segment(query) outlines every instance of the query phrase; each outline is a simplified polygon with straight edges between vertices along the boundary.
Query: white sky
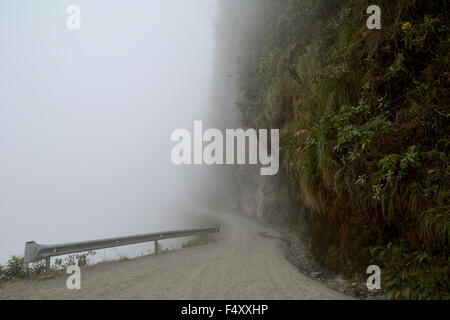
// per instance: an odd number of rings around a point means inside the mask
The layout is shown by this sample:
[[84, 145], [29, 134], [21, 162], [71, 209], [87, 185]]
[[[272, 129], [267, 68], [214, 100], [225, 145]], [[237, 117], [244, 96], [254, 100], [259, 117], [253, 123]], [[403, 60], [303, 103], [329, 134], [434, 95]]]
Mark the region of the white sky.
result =
[[[179, 225], [172, 208], [191, 186], [182, 179], [182, 169], [173, 166], [170, 160], [170, 134], [175, 128], [192, 127], [193, 120], [202, 119], [206, 106], [212, 74], [214, 50], [214, 21], [216, 13], [216, 0], [134, 0], [130, 1], [94, 0], [0, 0], [0, 263], [4, 263], [12, 254], [23, 254], [24, 243], [32, 239], [40, 243], [58, 243], [171, 229]], [[66, 7], [72, 3], [81, 7], [81, 30], [69, 31], [66, 26]]]

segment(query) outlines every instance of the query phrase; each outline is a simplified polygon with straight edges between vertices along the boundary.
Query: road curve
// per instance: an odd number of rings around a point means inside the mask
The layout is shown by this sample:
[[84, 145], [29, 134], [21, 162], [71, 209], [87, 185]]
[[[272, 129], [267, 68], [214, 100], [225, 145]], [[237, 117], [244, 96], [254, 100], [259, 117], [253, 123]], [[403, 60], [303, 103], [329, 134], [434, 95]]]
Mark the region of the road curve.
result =
[[278, 233], [242, 217], [226, 214], [217, 215], [222, 226], [219, 240], [209, 244], [181, 249], [121, 262], [117, 261], [81, 268], [81, 290], [67, 290], [65, 283], [68, 276], [61, 274], [52, 279], [22, 281], [4, 284], [0, 289], [0, 298], [7, 299], [215, 299], [350, 299], [350, 297], [333, 290], [299, 272], [285, 257], [281, 240], [259, 236], [261, 231], [274, 235]]

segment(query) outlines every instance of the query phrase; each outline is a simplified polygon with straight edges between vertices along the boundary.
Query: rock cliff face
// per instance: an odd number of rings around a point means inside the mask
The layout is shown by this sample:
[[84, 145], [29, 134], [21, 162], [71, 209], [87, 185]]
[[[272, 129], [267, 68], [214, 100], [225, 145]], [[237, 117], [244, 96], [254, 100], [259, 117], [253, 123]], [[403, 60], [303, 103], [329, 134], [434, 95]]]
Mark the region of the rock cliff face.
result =
[[[252, 41], [252, 34], [262, 28], [266, 19], [264, 15], [265, 9], [270, 8], [271, 0], [227, 0], [220, 1], [216, 26], [216, 35], [217, 39], [214, 78], [210, 99], [211, 109], [211, 114], [208, 121], [210, 125], [220, 129], [245, 127], [242, 120], [242, 115], [237, 105], [240, 95], [239, 85], [240, 69], [247, 62], [243, 59], [243, 52], [249, 50], [249, 46]], [[306, 222], [298, 222], [306, 217], [306, 209], [300, 200], [299, 192], [286, 173], [285, 169], [281, 168], [276, 176], [260, 176], [260, 166], [244, 166], [218, 167], [214, 169], [214, 178], [221, 187], [213, 192], [208, 192], [207, 201], [215, 207], [243, 213], [249, 216], [268, 223], [281, 223], [288, 226], [294, 221], [301, 224], [306, 231]]]
[[[447, 1], [377, 1], [381, 8], [382, 30], [368, 29], [367, 24], [369, 2], [344, 0], [278, 0], [274, 1], [221, 1], [218, 30], [232, 30], [218, 47], [219, 75], [212, 98], [222, 97], [224, 113], [232, 112], [231, 103], [235, 101], [239, 112], [232, 115], [239, 122], [232, 127], [281, 129], [280, 173], [274, 177], [261, 177], [257, 168], [243, 167], [238, 170], [233, 167], [223, 169], [223, 199], [233, 199], [231, 203], [221, 203], [267, 222], [287, 224], [293, 228], [306, 231], [312, 255], [326, 267], [352, 277], [364, 274], [368, 264], [378, 264], [382, 269], [390, 298], [422, 299], [427, 298], [449, 298], [450, 197], [448, 116], [449, 112], [449, 45], [450, 19]], [[226, 77], [239, 80], [224, 86], [225, 70], [234, 70]], [[231, 21], [244, 22], [229, 28]]]
[[237, 202], [236, 208], [247, 215], [258, 219], [267, 223], [281, 224], [285, 225], [289, 223], [295, 215], [303, 216], [305, 211], [304, 207], [301, 203], [295, 188], [284, 171], [280, 171], [276, 176], [261, 176], [258, 167], [239, 167], [238, 182], [240, 192], [240, 196]]

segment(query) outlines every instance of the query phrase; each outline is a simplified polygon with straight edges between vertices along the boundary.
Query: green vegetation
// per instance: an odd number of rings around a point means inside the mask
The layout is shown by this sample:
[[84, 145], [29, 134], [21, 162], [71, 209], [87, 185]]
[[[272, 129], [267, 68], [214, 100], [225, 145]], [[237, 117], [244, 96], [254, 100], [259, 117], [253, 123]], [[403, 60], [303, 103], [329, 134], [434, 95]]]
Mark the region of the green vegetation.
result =
[[[9, 281], [17, 279], [22, 279], [41, 276], [44, 275], [46, 270], [45, 261], [39, 261], [28, 265], [24, 261], [24, 256], [12, 256], [5, 265], [0, 265], [0, 282], [5, 281]], [[88, 253], [69, 255], [64, 259], [55, 259], [54, 264], [50, 268], [50, 272], [57, 272], [61, 270], [65, 270], [70, 265], [86, 266], [88, 262], [88, 256], [96, 253], [93, 252], [88, 252]]]
[[[220, 221], [217, 217], [208, 215], [193, 215], [190, 219], [193, 223], [193, 227], [205, 227], [203, 228], [214, 227], [220, 225]], [[186, 248], [194, 246], [204, 245], [218, 240], [218, 234], [205, 234], [203, 235], [195, 236], [190, 239], [183, 242], [182, 244], [182, 248]]]
[[[332, 270], [343, 273], [348, 277], [364, 274], [368, 264], [378, 264], [382, 269], [382, 279], [392, 299], [450, 299], [449, 264], [450, 219], [449, 206], [449, 78], [449, 5], [446, 0], [364, 1], [340, 0], [274, 0], [260, 3], [256, 10], [260, 13], [242, 48], [239, 79], [241, 93], [238, 105], [244, 126], [258, 128], [282, 128], [281, 149], [284, 170], [288, 173], [309, 212], [307, 219], [310, 225], [309, 234], [311, 251], [320, 262]], [[366, 9], [371, 3], [382, 7], [382, 30], [368, 30], [366, 26]]]
[[182, 248], [186, 248], [194, 246], [204, 245], [209, 243], [214, 242], [218, 240], [218, 235], [216, 234], [207, 234], [203, 235], [197, 236], [192, 239], [186, 241], [182, 244]]
[[18, 279], [22, 279], [31, 276], [37, 276], [45, 273], [45, 263], [41, 262], [35, 263], [28, 267], [24, 260], [23, 256], [12, 256], [5, 265], [0, 265], [0, 281], [4, 281]]

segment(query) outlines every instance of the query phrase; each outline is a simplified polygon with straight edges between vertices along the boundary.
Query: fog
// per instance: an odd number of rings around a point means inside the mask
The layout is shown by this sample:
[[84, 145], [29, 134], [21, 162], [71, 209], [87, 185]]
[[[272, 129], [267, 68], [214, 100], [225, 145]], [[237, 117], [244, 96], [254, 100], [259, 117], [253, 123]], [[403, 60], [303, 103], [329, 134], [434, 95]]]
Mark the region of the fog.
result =
[[[210, 92], [214, 69], [216, 0], [162, 0], [147, 1], [76, 0], [70, 1], [34, 0], [1, 0], [0, 8], [0, 263], [4, 263], [12, 254], [23, 254], [25, 242], [31, 240], [41, 243], [59, 243], [174, 229], [184, 226], [182, 216], [186, 211], [186, 204], [192, 202], [197, 183], [190, 168], [174, 166], [170, 160], [171, 132], [178, 128], [192, 128], [194, 120], [204, 119], [206, 114], [211, 115]], [[67, 6], [77, 4], [81, 10], [81, 30], [67, 30]]]

